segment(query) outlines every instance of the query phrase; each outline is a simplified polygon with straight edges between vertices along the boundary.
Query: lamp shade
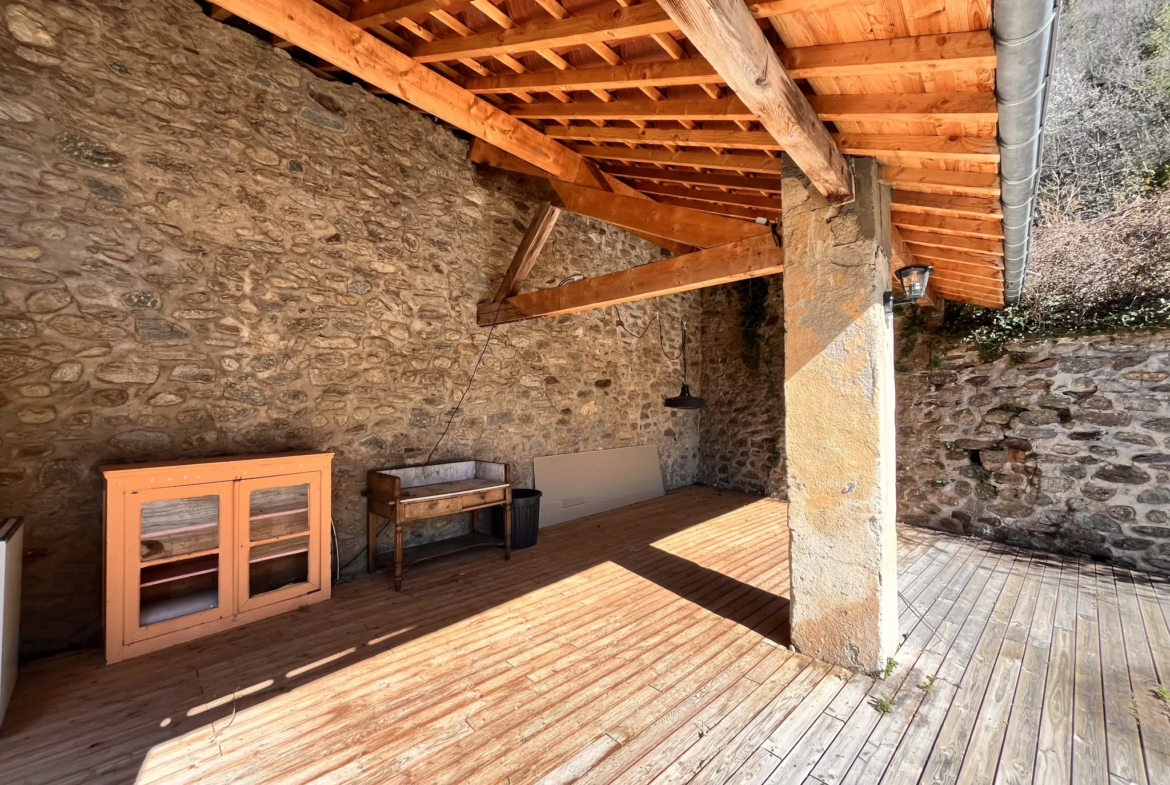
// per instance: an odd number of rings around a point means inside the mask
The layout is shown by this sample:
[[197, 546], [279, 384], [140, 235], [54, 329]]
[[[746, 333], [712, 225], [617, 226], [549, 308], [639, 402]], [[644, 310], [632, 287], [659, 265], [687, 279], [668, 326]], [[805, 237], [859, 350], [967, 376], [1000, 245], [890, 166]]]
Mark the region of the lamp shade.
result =
[[679, 396], [669, 397], [664, 400], [664, 404], [666, 408], [687, 409], [700, 409], [706, 407], [706, 400], [702, 398], [691, 395], [688, 384], [684, 382]]
[[915, 301], [925, 296], [930, 276], [934, 267], [925, 265], [910, 265], [898, 269], [895, 273], [901, 283], [906, 300]]

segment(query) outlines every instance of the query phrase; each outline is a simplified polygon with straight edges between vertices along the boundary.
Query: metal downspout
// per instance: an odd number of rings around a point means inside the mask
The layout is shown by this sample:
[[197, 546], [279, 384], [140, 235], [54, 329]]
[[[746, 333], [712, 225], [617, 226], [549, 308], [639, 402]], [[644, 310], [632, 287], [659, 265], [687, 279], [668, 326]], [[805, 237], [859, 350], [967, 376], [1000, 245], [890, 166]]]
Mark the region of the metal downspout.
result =
[[992, 32], [997, 56], [996, 85], [1001, 192], [1004, 258], [1004, 305], [1017, 304], [1022, 294], [1028, 256], [1030, 228], [1040, 176], [1043, 141], [1043, 127], [1055, 50], [1054, 44], [1061, 0], [993, 0], [993, 19]]

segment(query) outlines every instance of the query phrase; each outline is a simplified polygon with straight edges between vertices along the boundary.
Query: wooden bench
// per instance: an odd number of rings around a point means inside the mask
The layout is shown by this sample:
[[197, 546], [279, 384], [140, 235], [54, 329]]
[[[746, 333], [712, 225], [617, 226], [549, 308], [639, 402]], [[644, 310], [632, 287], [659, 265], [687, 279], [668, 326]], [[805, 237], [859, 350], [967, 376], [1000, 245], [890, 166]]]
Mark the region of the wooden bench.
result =
[[[381, 558], [377, 551], [378, 517], [384, 518], [393, 523], [395, 531], [393, 566], [395, 590], [401, 591], [403, 573], [406, 566], [471, 548], [493, 546], [496, 542], [489, 536], [478, 532], [479, 509], [500, 505], [504, 506], [504, 543], [505, 561], [511, 558], [511, 472], [508, 464], [479, 461], [461, 461], [440, 464], [372, 470], [368, 472], [366, 495], [367, 503], [368, 571], [374, 572]], [[407, 554], [403, 541], [403, 524], [409, 521], [468, 512], [473, 513], [471, 534], [411, 548]]]

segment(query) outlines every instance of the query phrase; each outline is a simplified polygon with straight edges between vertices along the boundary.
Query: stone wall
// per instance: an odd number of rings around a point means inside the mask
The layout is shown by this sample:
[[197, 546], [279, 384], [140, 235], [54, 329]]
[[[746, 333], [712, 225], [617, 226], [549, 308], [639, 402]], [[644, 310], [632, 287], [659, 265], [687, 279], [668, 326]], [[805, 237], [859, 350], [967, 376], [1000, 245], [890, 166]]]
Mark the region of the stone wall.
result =
[[1081, 554], [1146, 570], [1170, 573], [1170, 346], [1170, 332], [1064, 338], [1015, 344], [1000, 358], [985, 362], [974, 349], [963, 346], [944, 348], [929, 335], [903, 330], [898, 367], [898, 493], [900, 518], [907, 522], [1055, 551]]
[[787, 491], [784, 436], [784, 337], [782, 276], [770, 276], [702, 290], [702, 393], [709, 405], [702, 411], [700, 427], [700, 482], [734, 491], [785, 498]]
[[[467, 143], [425, 117], [355, 87], [319, 80], [278, 50], [203, 15], [192, 0], [0, 1], [0, 474], [4, 515], [24, 515], [28, 522], [23, 614], [26, 654], [93, 641], [101, 626], [101, 463], [307, 449], [335, 451], [333, 510], [344, 565], [365, 547], [362, 490], [366, 469], [426, 460], [465, 387], [487, 333], [475, 325], [476, 303], [493, 293], [536, 206], [521, 189], [482, 180], [466, 159]], [[662, 396], [676, 394], [680, 363], [664, 360], [654, 332], [638, 340], [619, 330], [611, 310], [498, 327], [462, 411], [434, 457], [511, 461], [520, 485], [531, 485], [533, 456], [657, 442], [668, 488], [689, 484], [698, 476], [698, 418], [661, 407]], [[530, 285], [548, 285], [575, 271], [590, 275], [653, 261], [665, 253], [636, 237], [587, 219], [564, 215], [533, 273]], [[682, 319], [700, 323], [699, 294], [656, 299], [673, 351]], [[701, 371], [701, 349], [693, 342], [689, 359], [694, 375]], [[625, 312], [632, 323], [650, 313], [646, 305]]]

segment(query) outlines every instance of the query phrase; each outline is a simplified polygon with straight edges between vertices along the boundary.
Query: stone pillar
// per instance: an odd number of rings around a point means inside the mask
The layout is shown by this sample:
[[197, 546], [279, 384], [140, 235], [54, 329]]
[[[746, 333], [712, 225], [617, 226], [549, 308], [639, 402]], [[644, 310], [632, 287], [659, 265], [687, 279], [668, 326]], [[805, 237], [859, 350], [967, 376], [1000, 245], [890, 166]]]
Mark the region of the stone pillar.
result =
[[857, 201], [844, 206], [832, 207], [786, 158], [782, 185], [784, 262], [786, 431], [792, 596], [791, 614], [792, 642], [802, 653], [852, 669], [876, 674], [898, 646], [896, 572], [893, 335], [882, 299], [890, 287], [889, 189], [878, 182], [878, 167], [874, 159], [854, 159]]

